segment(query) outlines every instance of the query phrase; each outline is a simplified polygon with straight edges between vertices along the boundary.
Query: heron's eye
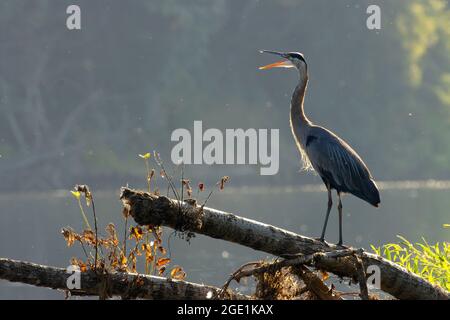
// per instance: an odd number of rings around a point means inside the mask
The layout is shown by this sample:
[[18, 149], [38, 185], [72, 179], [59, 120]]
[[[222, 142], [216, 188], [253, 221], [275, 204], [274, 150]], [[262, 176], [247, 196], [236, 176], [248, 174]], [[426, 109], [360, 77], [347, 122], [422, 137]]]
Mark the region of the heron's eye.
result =
[[304, 62], [305, 64], [306, 62], [303, 56], [298, 53], [291, 53], [290, 56], [292, 58], [294, 58]]

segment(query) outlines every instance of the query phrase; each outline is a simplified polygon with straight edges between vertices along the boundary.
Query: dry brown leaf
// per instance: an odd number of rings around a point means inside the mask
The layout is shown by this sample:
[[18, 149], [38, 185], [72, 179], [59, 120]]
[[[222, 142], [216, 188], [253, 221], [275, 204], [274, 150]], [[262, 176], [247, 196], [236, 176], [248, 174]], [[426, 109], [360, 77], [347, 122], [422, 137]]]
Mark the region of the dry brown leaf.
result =
[[229, 180], [229, 176], [225, 176], [221, 178], [220, 185], [220, 190], [223, 190], [224, 188], [225, 182], [226, 184]]
[[166, 267], [164, 266], [158, 269], [160, 270], [158, 272], [161, 277], [164, 273], [166, 269]]
[[170, 259], [168, 258], [159, 258], [157, 261], [156, 265], [158, 266], [156, 267], [160, 267], [165, 265], [169, 263], [170, 261]]
[[113, 223], [109, 223], [105, 229], [110, 236], [112, 237], [116, 237], [116, 229], [114, 224]]
[[143, 234], [143, 230], [138, 226], [136, 227], [131, 227], [130, 232], [130, 238], [134, 238], [133, 237], [138, 241], [142, 238]]
[[120, 262], [122, 266], [126, 266], [128, 261], [127, 262], [127, 257], [126, 259], [125, 255], [121, 254], [121, 257]]
[[86, 264], [85, 264], [81, 262], [79, 265], [80, 269], [81, 272], [85, 272], [87, 271], [87, 267]]
[[145, 255], [147, 263], [148, 263], [154, 260], [152, 248], [149, 244], [145, 243], [143, 243], [141, 247], [143, 249], [141, 250], [145, 252]]
[[87, 265], [81, 260], [75, 257], [72, 257], [71, 260], [71, 264], [79, 267], [81, 272], [86, 272], [87, 270]]
[[91, 230], [84, 230], [83, 233], [82, 237], [84, 241], [90, 244], [95, 244], [95, 235], [93, 231]]
[[322, 281], [326, 281], [329, 277], [329, 274], [328, 273], [324, 271], [320, 271], [322, 277]]
[[64, 238], [65, 238], [68, 247], [72, 246], [76, 239], [73, 231], [69, 229], [62, 229], [61, 233], [62, 233]]
[[186, 276], [186, 274], [182, 268], [182, 267], [178, 266], [174, 266], [174, 267], [171, 271], [171, 278], [179, 280], [184, 280]]
[[158, 249], [162, 255], [166, 255], [166, 249], [164, 247], [160, 246], [158, 246]]
[[135, 252], [131, 252], [129, 256], [129, 258], [131, 261], [131, 272], [135, 273], [137, 272], [136, 265], [137, 264], [136, 257], [134, 253]]

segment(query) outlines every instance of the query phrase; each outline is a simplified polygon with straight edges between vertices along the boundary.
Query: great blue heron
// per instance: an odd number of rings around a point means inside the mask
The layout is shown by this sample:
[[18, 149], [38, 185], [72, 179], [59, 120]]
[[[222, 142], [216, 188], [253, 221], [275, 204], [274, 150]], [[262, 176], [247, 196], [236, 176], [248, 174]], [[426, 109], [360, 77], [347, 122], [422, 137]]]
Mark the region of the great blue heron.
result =
[[368, 168], [358, 154], [343, 140], [327, 129], [313, 124], [304, 113], [304, 98], [308, 81], [308, 74], [307, 65], [303, 54], [296, 52], [281, 52], [262, 50], [259, 52], [274, 54], [282, 57], [285, 59], [259, 68], [263, 70], [273, 68], [296, 68], [299, 72], [299, 82], [294, 91], [291, 102], [290, 119], [290, 125], [305, 168], [312, 167], [321, 177], [328, 191], [328, 202], [325, 220], [320, 239], [323, 243], [329, 215], [332, 207], [332, 199], [331, 190], [335, 188], [339, 201], [338, 205], [339, 221], [339, 240], [338, 245], [342, 245], [342, 208], [341, 193], [350, 193], [378, 208], [380, 201], [379, 192]]

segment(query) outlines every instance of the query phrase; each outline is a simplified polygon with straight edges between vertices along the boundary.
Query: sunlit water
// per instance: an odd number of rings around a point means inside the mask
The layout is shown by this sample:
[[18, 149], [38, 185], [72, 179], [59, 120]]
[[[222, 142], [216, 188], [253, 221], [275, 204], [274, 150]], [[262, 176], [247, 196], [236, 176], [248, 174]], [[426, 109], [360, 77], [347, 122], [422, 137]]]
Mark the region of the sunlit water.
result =
[[[419, 181], [380, 183], [382, 204], [377, 210], [352, 196], [346, 196], [343, 201], [344, 205], [344, 242], [350, 245], [370, 249], [370, 244], [379, 245], [388, 242], [396, 241], [396, 235], [402, 235], [413, 241], [419, 241], [423, 235], [430, 242], [449, 240], [450, 232], [441, 225], [450, 222], [450, 182]], [[47, 194], [26, 194], [0, 195], [0, 206], [2, 210], [0, 229], [0, 257], [4, 257], [63, 267], [67, 266], [72, 256], [83, 257], [81, 249], [76, 246], [68, 248], [60, 233], [61, 227], [70, 226], [80, 231], [82, 225], [82, 219], [74, 198], [66, 192], [55, 192]], [[281, 227], [308, 236], [318, 236], [323, 222], [327, 198], [321, 187], [312, 186], [271, 188], [257, 187], [228, 188], [223, 192], [217, 192], [209, 201], [208, 206]], [[267, 254], [226, 242], [197, 235], [190, 243], [172, 236], [170, 240], [170, 252], [173, 264], [181, 265], [187, 273], [187, 280], [219, 286], [223, 284], [229, 274], [243, 263], [250, 261], [270, 257]], [[100, 223], [103, 227], [110, 222], [115, 223], [119, 230], [124, 230], [118, 191], [94, 193]], [[35, 298], [39, 299], [50, 298], [60, 299], [64, 297], [62, 293], [46, 289], [0, 281], [0, 299], [10, 298], [23, 299]], [[337, 242], [337, 214], [334, 208], [327, 232], [327, 241]], [[165, 242], [167, 248], [167, 237], [173, 230], [165, 229]]]

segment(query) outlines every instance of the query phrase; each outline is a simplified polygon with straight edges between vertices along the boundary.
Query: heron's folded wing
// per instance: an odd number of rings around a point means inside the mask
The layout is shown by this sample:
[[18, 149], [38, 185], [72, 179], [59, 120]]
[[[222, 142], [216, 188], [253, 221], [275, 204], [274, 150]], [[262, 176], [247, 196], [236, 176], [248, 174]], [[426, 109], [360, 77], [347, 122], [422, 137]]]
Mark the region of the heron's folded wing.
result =
[[349, 191], [359, 190], [364, 187], [368, 179], [371, 179], [370, 174], [365, 164], [354, 150], [342, 140], [335, 136], [331, 135], [322, 135], [317, 138], [307, 147], [306, 151], [311, 162], [316, 171], [322, 175], [326, 175], [333, 179], [335, 184]]

